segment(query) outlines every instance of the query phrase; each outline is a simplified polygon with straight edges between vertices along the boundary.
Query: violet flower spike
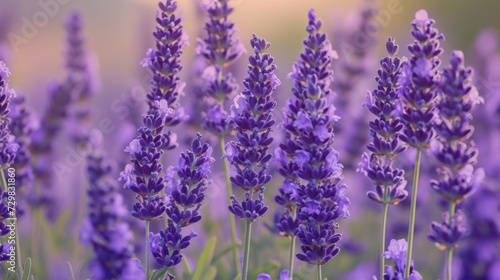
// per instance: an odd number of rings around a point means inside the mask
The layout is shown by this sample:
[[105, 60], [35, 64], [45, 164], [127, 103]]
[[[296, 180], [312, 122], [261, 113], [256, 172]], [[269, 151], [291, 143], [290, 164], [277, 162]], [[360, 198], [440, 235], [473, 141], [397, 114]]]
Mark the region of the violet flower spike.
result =
[[422, 150], [429, 148], [432, 141], [435, 137], [435, 133], [432, 124], [435, 117], [435, 106], [440, 76], [438, 68], [441, 63], [439, 57], [443, 51], [440, 47], [440, 41], [444, 39], [443, 35], [434, 27], [435, 21], [429, 17], [427, 11], [420, 10], [415, 13], [415, 18], [412, 22], [413, 29], [411, 33], [415, 40], [408, 48], [411, 54], [410, 60], [402, 65], [402, 73], [398, 82], [400, 85], [398, 92], [400, 100], [397, 105], [398, 111], [397, 115], [401, 118], [403, 126], [403, 130], [399, 138], [409, 146], [416, 149], [416, 156], [412, 186], [412, 194], [408, 233], [408, 250], [405, 277], [409, 277], [409, 273], [410, 261], [412, 257], [418, 187], [418, 183]]
[[[276, 68], [273, 57], [267, 51], [270, 47], [270, 43], [254, 35], [250, 42], [254, 52], [249, 58], [249, 64], [247, 70], [247, 76], [244, 80], [243, 84], [245, 88], [235, 99], [235, 104], [231, 108], [232, 114], [231, 118], [236, 127], [236, 141], [229, 142], [226, 147], [226, 156], [231, 164], [236, 168], [237, 173], [229, 178], [232, 184], [239, 187], [245, 191], [245, 200], [239, 202], [235, 196], [231, 196], [232, 204], [228, 207], [231, 213], [245, 220], [244, 256], [242, 274], [242, 279], [248, 279], [248, 261], [251, 233], [251, 224], [265, 214], [269, 208], [264, 203], [264, 196], [265, 186], [271, 179], [268, 169], [268, 163], [273, 156], [268, 151], [273, 140], [270, 134], [275, 123], [272, 113], [276, 105], [272, 95], [280, 83], [274, 72]], [[257, 198], [253, 198], [255, 194], [259, 194]]]
[[205, 197], [204, 193], [208, 183], [207, 179], [210, 172], [211, 163], [215, 160], [211, 157], [212, 151], [212, 147], [205, 143], [201, 143], [201, 134], [198, 133], [197, 138], [192, 141], [191, 149], [181, 154], [178, 165], [175, 169], [179, 178], [169, 196], [169, 202], [166, 207], [166, 212], [168, 220], [166, 229], [157, 234], [151, 234], [151, 238], [150, 249], [157, 263], [162, 266], [168, 268], [172, 267], [180, 263], [183, 257], [181, 251], [189, 246], [192, 238], [196, 237], [197, 234], [193, 232], [187, 235], [182, 233], [182, 229], [195, 223], [201, 220], [201, 214], [198, 212]]
[[408, 246], [406, 240], [402, 239], [396, 240], [392, 239], [388, 247], [388, 251], [384, 252], [381, 257], [394, 261], [394, 267], [386, 265], [382, 280], [400, 280], [404, 279], [413, 280], [423, 280], [423, 278], [418, 271], [414, 269], [413, 261], [411, 261], [410, 270], [410, 277], [404, 277], [406, 262]]
[[483, 168], [475, 169], [474, 166], [477, 162], [478, 151], [473, 142], [469, 140], [474, 130], [470, 123], [472, 119], [472, 112], [478, 104], [484, 102], [473, 85], [473, 69], [464, 67], [464, 54], [460, 51], [453, 51], [449, 66], [443, 72], [439, 87], [439, 100], [437, 106], [439, 117], [435, 122], [434, 126], [438, 136], [432, 147], [435, 157], [442, 164], [438, 171], [438, 180], [431, 180], [431, 187], [441, 196], [448, 201], [449, 209], [445, 214], [443, 223], [432, 222], [428, 239], [436, 244], [438, 249], [447, 251], [446, 280], [452, 280], [452, 263], [453, 251], [468, 233], [467, 225], [468, 223], [464, 212], [460, 210], [456, 211], [456, 206], [475, 192], [485, 178]]

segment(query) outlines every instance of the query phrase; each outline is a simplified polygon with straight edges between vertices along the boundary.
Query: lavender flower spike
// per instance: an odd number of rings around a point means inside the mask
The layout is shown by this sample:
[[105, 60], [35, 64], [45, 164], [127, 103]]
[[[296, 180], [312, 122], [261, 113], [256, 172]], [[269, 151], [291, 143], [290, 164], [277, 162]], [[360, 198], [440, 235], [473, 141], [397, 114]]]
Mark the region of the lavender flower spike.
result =
[[19, 145], [15, 142], [15, 138], [10, 132], [9, 127], [11, 120], [9, 115], [10, 111], [9, 106], [11, 99], [15, 96], [15, 92], [10, 88], [6, 79], [10, 76], [10, 72], [4, 62], [0, 61], [0, 166], [2, 170], [10, 166], [14, 161]]
[[[237, 141], [229, 142], [226, 147], [227, 157], [238, 173], [230, 178], [232, 184], [246, 191], [245, 198], [241, 203], [232, 195], [231, 199], [232, 203], [229, 207], [230, 212], [246, 221], [245, 248], [242, 275], [242, 279], [248, 279], [248, 260], [251, 224], [266, 213], [268, 209], [263, 200], [264, 187], [271, 179], [267, 169], [272, 156], [268, 151], [273, 140], [270, 134], [275, 123], [272, 112], [277, 103], [272, 99], [272, 95], [280, 83], [274, 72], [276, 68], [273, 57], [267, 51], [271, 45], [265, 40], [253, 35], [250, 43], [255, 53], [249, 57], [249, 63], [246, 77], [243, 83], [245, 89], [235, 98], [235, 105], [231, 107], [232, 113], [231, 119], [236, 124]], [[259, 194], [257, 198], [253, 198], [255, 194]]]
[[408, 250], [405, 277], [409, 277], [409, 273], [410, 261], [412, 257], [414, 228], [415, 226], [418, 183], [422, 150], [428, 148], [435, 136], [432, 125], [434, 118], [435, 105], [440, 77], [438, 70], [440, 63], [439, 56], [443, 51], [440, 47], [440, 41], [444, 38], [434, 26], [435, 21], [429, 18], [426, 10], [420, 10], [415, 13], [415, 18], [412, 22], [413, 28], [411, 33], [416, 40], [408, 48], [412, 56], [409, 61], [402, 66], [402, 74], [399, 80], [400, 86], [398, 92], [401, 101], [397, 103], [398, 115], [401, 119], [404, 126], [400, 139], [411, 147], [416, 148], [416, 156], [412, 186], [412, 194], [408, 233]]
[[157, 263], [164, 267], [170, 268], [180, 263], [182, 259], [181, 250], [189, 246], [190, 240], [197, 235], [193, 232], [188, 235], [182, 235], [182, 228], [189, 226], [201, 220], [201, 216], [199, 210], [205, 197], [205, 192], [207, 184], [207, 178], [210, 171], [211, 163], [215, 160], [211, 157], [212, 149], [208, 144], [201, 143], [201, 136], [199, 133], [196, 139], [192, 141], [191, 149], [181, 154], [179, 161], [179, 165], [174, 169], [180, 179], [176, 181], [171, 178], [170, 182], [175, 182], [169, 197], [169, 202], [166, 208], [166, 213], [168, 217], [167, 229], [157, 234], [152, 234], [150, 245], [151, 251]]
[[433, 222], [428, 237], [440, 250], [447, 250], [447, 268], [446, 279], [452, 280], [451, 270], [453, 251], [468, 233], [465, 215], [461, 210], [455, 211], [456, 206], [473, 193], [483, 181], [485, 175], [483, 169], [473, 169], [477, 161], [478, 150], [469, 139], [472, 135], [474, 129], [470, 124], [472, 117], [471, 113], [479, 103], [483, 102], [472, 82], [473, 70], [464, 66], [464, 57], [462, 51], [453, 51], [449, 66], [444, 70], [440, 84], [439, 101], [437, 107], [440, 116], [435, 122], [435, 126], [438, 136], [432, 147], [436, 158], [442, 164], [438, 171], [439, 179], [431, 181], [431, 187], [449, 203], [449, 209], [444, 216], [444, 223]]
[[87, 193], [89, 197], [88, 207], [89, 213], [80, 232], [80, 238], [82, 242], [91, 244], [95, 252], [95, 256], [89, 265], [93, 274], [93, 278], [97, 280], [112, 279], [123, 279], [136, 280], [145, 279], [145, 273], [135, 262], [131, 257], [133, 252], [130, 243], [133, 236], [128, 226], [124, 221], [127, 211], [123, 204], [123, 199], [117, 188], [116, 183], [110, 176], [113, 170], [97, 147], [92, 154], [87, 155], [87, 176], [90, 183], [90, 187]]
[[339, 154], [333, 148], [333, 125], [338, 118], [334, 113], [335, 108], [331, 102], [331, 95], [330, 84], [333, 78], [331, 63], [336, 56], [325, 34], [321, 30], [322, 22], [317, 19], [314, 10], [310, 10], [308, 14], [309, 22], [307, 27], [308, 37], [303, 41], [304, 49], [293, 67], [293, 71], [289, 76], [294, 80], [293, 96], [289, 101], [284, 113], [284, 127], [286, 131], [286, 138], [285, 143], [281, 144], [277, 154], [285, 155], [280, 173], [293, 181], [293, 185], [297, 190], [297, 196], [293, 195], [298, 207], [297, 216], [298, 226], [295, 230], [295, 234], [300, 242], [302, 252], [296, 255], [299, 260], [317, 265], [319, 274], [317, 279], [321, 279], [321, 267], [338, 254], [339, 249], [336, 245], [341, 236], [335, 231], [338, 227], [337, 220], [348, 216], [347, 208], [349, 201], [344, 194], [346, 186], [340, 183], [342, 179], [342, 165], [338, 162]]
[[394, 267], [386, 265], [385, 267], [385, 271], [383, 280], [401, 280], [405, 279], [410, 280], [421, 280], [423, 279], [419, 272], [415, 271], [412, 260], [410, 270], [410, 276], [406, 278], [404, 275], [408, 246], [407, 242], [403, 239], [397, 240], [392, 239], [388, 247], [388, 251], [384, 252], [382, 257], [394, 261]]

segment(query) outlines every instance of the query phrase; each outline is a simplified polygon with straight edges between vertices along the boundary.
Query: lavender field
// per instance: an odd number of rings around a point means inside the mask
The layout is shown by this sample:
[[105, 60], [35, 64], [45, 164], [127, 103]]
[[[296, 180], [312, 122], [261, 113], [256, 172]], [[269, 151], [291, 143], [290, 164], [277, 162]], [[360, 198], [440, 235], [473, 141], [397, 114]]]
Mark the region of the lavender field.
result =
[[336, 280], [417, 280], [421, 279], [464, 280], [500, 280], [500, 46], [500, 3], [459, 1], [361, 0], [354, 1], [216, 0], [136, 0], [82, 1], [60, 0], [20, 1], [0, 0], [0, 201], [0, 276], [1, 280], [27, 279], [70, 280], [158, 280], [169, 279], [204, 280]]

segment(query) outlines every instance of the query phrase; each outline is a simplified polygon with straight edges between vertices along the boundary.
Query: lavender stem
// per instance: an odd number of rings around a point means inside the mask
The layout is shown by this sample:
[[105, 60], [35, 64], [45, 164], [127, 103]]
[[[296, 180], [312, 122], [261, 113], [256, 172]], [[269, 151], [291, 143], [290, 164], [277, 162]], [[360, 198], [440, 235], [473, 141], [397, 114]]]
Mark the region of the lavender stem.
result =
[[414, 169], [412, 189], [412, 196], [411, 203], [410, 218], [408, 234], [408, 250], [405, 271], [405, 278], [408, 278], [410, 274], [410, 268], [412, 256], [412, 252], [414, 232], [415, 223], [416, 209], [418, 182], [419, 177], [422, 148], [418, 146], [417, 151], [416, 161]]

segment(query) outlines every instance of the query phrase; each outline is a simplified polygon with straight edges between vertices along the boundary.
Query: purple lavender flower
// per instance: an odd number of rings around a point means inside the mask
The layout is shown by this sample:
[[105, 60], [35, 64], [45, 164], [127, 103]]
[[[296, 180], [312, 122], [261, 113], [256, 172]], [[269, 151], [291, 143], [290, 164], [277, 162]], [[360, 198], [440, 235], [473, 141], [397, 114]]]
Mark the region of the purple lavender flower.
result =
[[[248, 75], [243, 82], [245, 89], [235, 100], [235, 105], [231, 107], [232, 113], [231, 119], [236, 124], [237, 141], [229, 142], [226, 148], [227, 157], [232, 165], [236, 167], [237, 174], [230, 178], [232, 184], [246, 191], [246, 199], [241, 203], [237, 201], [235, 197], [230, 197], [233, 203], [228, 209], [235, 215], [252, 222], [266, 213], [268, 207], [263, 204], [264, 185], [272, 179], [267, 170], [268, 163], [272, 156], [268, 151], [273, 139], [270, 135], [271, 130], [275, 123], [272, 112], [277, 103], [271, 98], [280, 82], [274, 73], [277, 65], [273, 64], [274, 59], [267, 51], [270, 45], [266, 40], [253, 35], [250, 43], [255, 53], [249, 57]], [[257, 200], [253, 200], [253, 194], [259, 193]]]
[[427, 148], [434, 137], [434, 133], [431, 124], [434, 117], [434, 110], [440, 76], [437, 68], [440, 64], [439, 56], [443, 51], [439, 45], [441, 40], [444, 38], [434, 26], [435, 21], [429, 18], [426, 10], [418, 10], [412, 23], [413, 27], [412, 34], [415, 40], [408, 48], [412, 55], [408, 63], [404, 63], [402, 67], [402, 74], [399, 81], [400, 85], [398, 93], [402, 102], [402, 106], [399, 113], [404, 125], [403, 132], [400, 137], [402, 141], [415, 148]]
[[191, 149], [181, 154], [178, 165], [175, 170], [179, 178], [172, 187], [172, 191], [169, 196], [169, 202], [166, 208], [166, 213], [168, 217], [167, 228], [159, 233], [151, 236], [150, 249], [158, 264], [167, 268], [172, 267], [181, 262], [182, 258], [180, 250], [184, 249], [189, 246], [190, 240], [197, 235], [193, 232], [188, 235], [182, 235], [182, 228], [189, 226], [201, 220], [201, 216], [199, 210], [205, 197], [204, 193], [207, 185], [207, 178], [210, 171], [210, 165], [215, 160], [211, 157], [212, 149], [208, 144], [201, 143], [201, 136], [199, 133], [196, 139], [192, 141]]
[[227, 122], [226, 119], [221, 117], [227, 114], [224, 110], [224, 101], [229, 100], [235, 95], [238, 90], [238, 86], [234, 77], [229, 73], [224, 73], [224, 69], [236, 61], [242, 54], [246, 52], [241, 42], [236, 37], [236, 29], [233, 22], [228, 19], [234, 9], [229, 7], [228, 0], [210, 0], [202, 5], [208, 16], [208, 20], [204, 26], [206, 32], [206, 36], [197, 40], [198, 46], [195, 52], [205, 58], [209, 65], [205, 70], [203, 74], [207, 84], [204, 90], [205, 94], [211, 104], [209, 104], [210, 108], [204, 116], [203, 128], [208, 131], [218, 136], [223, 137], [229, 135], [233, 129], [233, 124]]
[[359, 171], [361, 171], [375, 184], [376, 190], [367, 192], [369, 198], [377, 203], [386, 204], [396, 204], [405, 199], [408, 194], [404, 188], [406, 184], [403, 170], [393, 167], [395, 157], [405, 150], [399, 141], [399, 139], [403, 126], [399, 118], [395, 117], [396, 110], [395, 104], [398, 99], [397, 90], [399, 86], [398, 79], [401, 73], [401, 60], [396, 55], [398, 48], [393, 38], [389, 37], [386, 44], [386, 49], [390, 56], [380, 60], [381, 67], [375, 80], [377, 81], [377, 88], [371, 92], [367, 92], [367, 101], [362, 105], [378, 118], [369, 122], [370, 130], [370, 134], [373, 138], [372, 142], [368, 144], [367, 149], [371, 152], [363, 154], [363, 160], [359, 165]]
[[95, 279], [145, 279], [145, 274], [137, 265], [132, 258], [132, 249], [130, 242], [133, 237], [128, 225], [124, 220], [128, 211], [125, 208], [122, 201], [123, 199], [118, 190], [115, 182], [111, 178], [112, 169], [102, 154], [95, 148], [93, 153], [87, 155], [87, 176], [90, 183], [90, 187], [88, 191], [89, 200], [88, 205], [89, 213], [80, 232], [80, 237], [82, 242], [91, 244], [96, 255], [89, 265]]
[[[289, 101], [284, 113], [284, 126], [286, 133], [285, 141], [276, 152], [281, 163], [280, 173], [286, 178], [285, 183], [280, 189], [280, 195], [275, 198], [278, 203], [287, 205], [291, 202], [295, 202], [298, 208], [297, 215], [298, 226], [295, 230], [295, 234], [301, 243], [302, 253], [297, 254], [297, 258], [305, 262], [318, 265], [323, 265], [340, 252], [336, 244], [340, 239], [340, 234], [336, 233], [338, 219], [347, 217], [349, 201], [345, 195], [345, 185], [341, 184], [342, 176], [342, 166], [338, 161], [339, 154], [333, 149], [333, 126], [338, 117], [334, 115], [334, 108], [330, 101], [331, 94], [330, 85], [332, 78], [331, 62], [336, 55], [324, 33], [320, 31], [322, 22], [316, 18], [314, 10], [310, 10], [308, 15], [309, 21], [307, 28], [308, 36], [303, 43], [306, 47], [293, 67], [293, 72], [289, 75], [294, 81], [293, 96]], [[289, 219], [288, 215], [281, 219]]]
[[153, 75], [151, 82], [151, 92], [147, 95], [150, 112], [154, 110], [156, 101], [166, 100], [168, 105], [173, 111], [166, 119], [166, 127], [172, 127], [188, 119], [179, 103], [179, 97], [184, 95], [183, 91], [185, 84], [181, 82], [178, 73], [183, 69], [179, 59], [182, 54], [182, 50], [188, 43], [188, 39], [183, 29], [181, 17], [177, 13], [177, 2], [173, 0], [166, 0], [165, 3], [159, 2], [160, 11], [156, 18], [157, 25], [156, 30], [153, 34], [156, 42], [156, 48], [148, 50], [147, 57], [143, 60], [142, 65], [149, 68]]
[[10, 111], [9, 106], [11, 99], [15, 96], [15, 92], [10, 88], [6, 79], [10, 76], [10, 72], [4, 62], [0, 61], [0, 166], [2, 170], [10, 166], [14, 161], [19, 145], [15, 141], [15, 137], [10, 133], [9, 126], [11, 122], [9, 114]]
[[472, 117], [471, 112], [482, 100], [472, 83], [473, 69], [465, 67], [463, 53], [459, 51], [453, 51], [449, 67], [444, 70], [440, 84], [439, 102], [437, 106], [439, 113], [439, 119], [435, 121], [435, 129], [438, 135], [438, 139], [433, 145], [433, 151], [441, 166], [438, 170], [439, 179], [431, 181], [431, 187], [450, 203], [450, 212], [445, 213], [445, 221], [441, 224], [434, 222], [431, 226], [431, 231], [428, 237], [431, 241], [435, 242], [438, 248], [444, 249], [448, 248], [453, 249], [466, 234], [466, 221], [463, 212], [454, 212], [456, 205], [469, 196], [477, 189], [484, 179], [484, 171], [480, 169], [474, 169], [478, 153], [477, 149], [469, 140], [474, 129], [470, 124]]
[[405, 270], [408, 246], [407, 242], [403, 239], [397, 240], [392, 239], [388, 247], [388, 251], [384, 252], [383, 257], [390, 260], [394, 261], [394, 267], [386, 265], [385, 268], [384, 280], [402, 280], [406, 279], [411, 280], [423, 280], [422, 276], [415, 270], [413, 264], [411, 260], [410, 275], [407, 279], [404, 275]]
[[[14, 213], [9, 210], [8, 203], [8, 194], [6, 191], [0, 190], [0, 238], [9, 234], [11, 229], [7, 225], [7, 220], [12, 216], [9, 214]], [[11, 244], [7, 242], [3, 243], [0, 242], [0, 263], [4, 261], [9, 260], [11, 252], [10, 251]]]

